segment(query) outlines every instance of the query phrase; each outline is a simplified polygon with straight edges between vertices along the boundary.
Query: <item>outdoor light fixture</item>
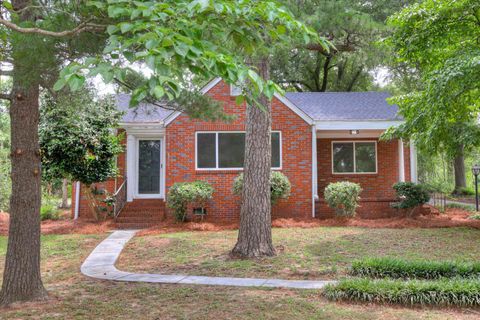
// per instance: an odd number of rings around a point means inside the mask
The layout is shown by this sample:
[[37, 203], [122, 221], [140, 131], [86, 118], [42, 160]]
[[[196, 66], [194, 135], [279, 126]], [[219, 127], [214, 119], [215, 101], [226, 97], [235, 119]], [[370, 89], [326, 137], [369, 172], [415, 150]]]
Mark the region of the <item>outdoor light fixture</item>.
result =
[[475, 185], [475, 196], [476, 210], [478, 213], [479, 209], [479, 205], [478, 190], [478, 176], [480, 173], [480, 165], [476, 164], [472, 167], [472, 172], [474, 176], [475, 180], [474, 179]]
[[358, 135], [359, 134], [359, 130], [350, 130], [350, 134], [353, 135]]

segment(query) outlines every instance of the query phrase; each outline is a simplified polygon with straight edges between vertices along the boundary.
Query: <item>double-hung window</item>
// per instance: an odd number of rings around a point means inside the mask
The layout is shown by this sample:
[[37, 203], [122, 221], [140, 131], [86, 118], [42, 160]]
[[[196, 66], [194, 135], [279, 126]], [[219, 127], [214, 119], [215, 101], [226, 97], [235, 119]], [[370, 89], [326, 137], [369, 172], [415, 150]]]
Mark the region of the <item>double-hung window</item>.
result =
[[377, 173], [377, 146], [376, 141], [356, 141], [352, 142], [348, 141], [341, 141], [337, 142], [332, 142], [332, 173]]
[[[196, 169], [242, 169], [244, 164], [245, 142], [245, 132], [196, 132]], [[281, 168], [281, 133], [277, 131], [271, 133], [272, 163], [272, 168], [277, 169]]]

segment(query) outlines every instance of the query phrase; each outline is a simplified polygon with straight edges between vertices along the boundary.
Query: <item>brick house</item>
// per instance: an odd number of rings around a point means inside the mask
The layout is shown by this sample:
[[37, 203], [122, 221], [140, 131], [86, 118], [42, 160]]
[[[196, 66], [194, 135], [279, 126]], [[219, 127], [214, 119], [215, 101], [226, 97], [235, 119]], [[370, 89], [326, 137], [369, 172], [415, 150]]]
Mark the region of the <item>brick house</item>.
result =
[[[386, 101], [388, 94], [379, 92], [353, 92], [349, 93], [288, 93], [284, 96], [276, 95], [272, 103], [272, 169], [281, 171], [288, 177], [292, 185], [291, 196], [275, 205], [272, 212], [273, 217], [287, 217], [303, 219], [314, 217], [327, 217], [333, 214], [323, 201], [323, 190], [330, 182], [346, 180], [359, 183], [363, 189], [361, 204], [357, 214], [366, 217], [380, 217], [391, 214], [390, 202], [394, 201], [395, 195], [391, 185], [399, 181], [416, 181], [416, 158], [414, 146], [405, 144], [401, 140], [379, 141], [379, 137], [385, 129], [403, 123], [397, 114], [397, 107], [389, 105]], [[210, 221], [238, 220], [240, 209], [240, 199], [232, 193], [233, 180], [242, 171], [244, 147], [245, 107], [238, 107], [235, 102], [236, 90], [219, 79], [214, 79], [201, 91], [224, 103], [226, 112], [238, 116], [230, 123], [209, 122], [190, 119], [187, 115], [144, 104], [135, 109], [128, 108], [129, 96], [122, 94], [117, 96], [118, 108], [125, 111], [120, 129], [126, 133], [126, 152], [118, 157], [119, 176], [101, 185], [111, 193], [121, 188], [125, 193], [127, 202], [117, 220], [127, 226], [152, 223], [169, 214], [164, 202], [170, 187], [177, 182], [201, 180], [208, 181], [215, 189], [213, 200], [208, 204], [206, 219]], [[72, 216], [77, 217], [89, 217], [89, 210], [78, 182], [72, 193]]]

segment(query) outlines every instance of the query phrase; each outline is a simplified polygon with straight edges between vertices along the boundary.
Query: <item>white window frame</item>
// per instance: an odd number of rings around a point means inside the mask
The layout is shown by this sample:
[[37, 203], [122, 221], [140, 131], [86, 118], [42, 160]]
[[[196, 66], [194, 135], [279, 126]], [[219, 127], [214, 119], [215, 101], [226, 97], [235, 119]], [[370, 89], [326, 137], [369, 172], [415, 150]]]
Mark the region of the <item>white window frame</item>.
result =
[[[375, 140], [340, 140], [336, 141], [332, 141], [331, 144], [331, 166], [332, 174], [337, 175], [369, 175], [378, 174], [378, 154], [377, 143], [379, 143]], [[334, 169], [334, 149], [333, 147], [335, 143], [353, 143], [353, 166], [354, 172], [335, 172]], [[358, 143], [374, 143], [375, 147], [375, 172], [356, 172], [356, 149], [355, 144]]]
[[[140, 199], [163, 199], [163, 179], [164, 171], [163, 173], [164, 161], [163, 159], [164, 155], [164, 139], [159, 137], [138, 137], [136, 145], [136, 154], [135, 175], [136, 179], [134, 188], [135, 192], [135, 197], [133, 198]], [[139, 155], [140, 141], [145, 140], [149, 141], [154, 140], [160, 141], [160, 160], [159, 181], [159, 193], [149, 194], [139, 193]]]
[[[218, 137], [219, 133], [241, 133], [245, 134], [245, 131], [196, 131], [195, 134], [195, 169], [199, 171], [230, 171], [234, 170], [236, 171], [240, 171], [244, 169], [243, 167], [225, 168], [219, 168], [219, 151], [218, 144], [219, 140]], [[198, 134], [204, 134], [206, 133], [215, 134], [215, 160], [216, 164], [215, 168], [198, 168]], [[279, 133], [279, 138], [280, 166], [270, 168], [273, 170], [282, 170], [283, 161], [282, 140], [283, 142], [282, 136], [282, 132], [277, 130], [272, 130], [271, 133]]]

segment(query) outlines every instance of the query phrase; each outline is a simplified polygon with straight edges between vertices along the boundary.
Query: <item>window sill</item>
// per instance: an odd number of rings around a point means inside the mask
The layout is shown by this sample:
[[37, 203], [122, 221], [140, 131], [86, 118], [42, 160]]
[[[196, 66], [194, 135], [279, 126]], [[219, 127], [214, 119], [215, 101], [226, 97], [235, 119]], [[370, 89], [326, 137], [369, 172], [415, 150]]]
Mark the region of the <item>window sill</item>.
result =
[[352, 177], [374, 177], [379, 175], [379, 173], [330, 173], [331, 177], [336, 177], [340, 176], [341, 177], [345, 176]]
[[195, 174], [199, 175], [218, 174], [236, 174], [243, 173], [243, 169], [237, 169], [227, 170], [221, 169], [203, 170], [197, 170], [199, 169], [195, 170]]

